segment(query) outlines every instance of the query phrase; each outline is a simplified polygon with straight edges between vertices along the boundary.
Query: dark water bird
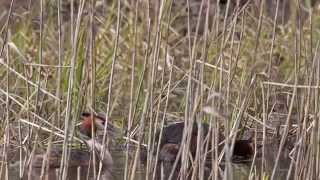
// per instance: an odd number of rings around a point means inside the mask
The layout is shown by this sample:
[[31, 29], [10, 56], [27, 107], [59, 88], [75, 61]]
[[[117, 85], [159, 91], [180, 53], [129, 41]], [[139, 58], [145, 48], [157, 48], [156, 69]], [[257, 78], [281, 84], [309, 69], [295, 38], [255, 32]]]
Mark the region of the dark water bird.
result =
[[180, 162], [179, 161], [175, 167], [174, 164], [179, 151], [179, 145], [171, 143], [167, 143], [169, 144], [164, 144], [159, 153], [158, 160], [158, 164], [156, 167], [156, 179], [169, 179], [169, 178], [172, 172], [172, 178], [174, 179], [178, 179], [179, 175], [179, 170], [181, 166]]
[[[183, 134], [185, 127], [185, 123], [183, 122], [177, 122], [179, 123], [174, 123], [167, 126], [163, 128], [163, 130], [160, 143], [160, 149], [161, 149], [167, 144], [175, 144], [180, 145], [182, 141]], [[234, 146], [233, 152], [233, 156], [242, 157], [240, 158], [246, 159], [250, 158], [253, 154], [252, 139], [247, 139], [249, 140], [236, 140]], [[194, 124], [191, 133], [191, 142], [190, 151], [193, 156], [196, 152], [196, 148], [195, 144], [197, 144], [198, 129], [197, 124]], [[202, 123], [202, 128], [203, 136], [201, 137], [205, 137], [208, 135], [209, 131], [209, 125], [204, 123]], [[219, 143], [220, 145], [219, 147], [220, 151], [223, 145], [222, 141], [225, 139], [222, 133], [219, 133]], [[159, 139], [160, 135], [159, 131], [156, 136], [156, 139]], [[213, 148], [211, 144], [209, 142], [209, 149]]]
[[[178, 160], [176, 166], [173, 165], [178, 155], [180, 147], [182, 143], [183, 134], [185, 130], [185, 122], [178, 122], [169, 125], [163, 128], [160, 142], [158, 142], [155, 147], [160, 143], [159, 148], [158, 162], [157, 169], [157, 179], [168, 179], [170, 174], [173, 173], [172, 178], [174, 179], [179, 177], [179, 171], [181, 163], [181, 159]], [[232, 161], [235, 163], [247, 162], [253, 155], [252, 139], [246, 140], [236, 140], [234, 146]], [[196, 157], [198, 133], [198, 127], [195, 123], [192, 128], [191, 134], [190, 145], [189, 149], [192, 159]], [[211, 157], [209, 154], [206, 159], [205, 166], [205, 180], [209, 174], [211, 167]], [[209, 131], [209, 125], [202, 122], [202, 137], [204, 138], [208, 135]], [[219, 144], [217, 148], [219, 152], [223, 149], [224, 145], [223, 140], [225, 139], [223, 135], [219, 132]], [[214, 149], [209, 140], [208, 151], [210, 151]], [[160, 136], [160, 130], [156, 135], [156, 140], [158, 140]]]

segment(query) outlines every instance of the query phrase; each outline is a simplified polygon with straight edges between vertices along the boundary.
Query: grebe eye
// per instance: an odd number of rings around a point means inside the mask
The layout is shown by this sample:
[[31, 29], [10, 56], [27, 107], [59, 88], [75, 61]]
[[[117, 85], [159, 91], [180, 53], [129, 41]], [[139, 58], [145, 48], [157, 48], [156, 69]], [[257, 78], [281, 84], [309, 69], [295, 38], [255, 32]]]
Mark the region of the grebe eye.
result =
[[229, 1], [227, 0], [220, 0], [219, 3], [224, 5], [225, 4]]
[[82, 111], [81, 116], [87, 117], [91, 115], [91, 114], [87, 112], [83, 112]]

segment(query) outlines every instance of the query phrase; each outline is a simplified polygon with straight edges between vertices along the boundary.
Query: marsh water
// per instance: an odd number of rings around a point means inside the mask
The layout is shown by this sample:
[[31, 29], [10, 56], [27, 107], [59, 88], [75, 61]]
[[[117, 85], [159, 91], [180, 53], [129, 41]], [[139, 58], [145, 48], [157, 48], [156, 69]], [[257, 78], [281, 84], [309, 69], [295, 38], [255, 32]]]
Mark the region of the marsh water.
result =
[[[111, 150], [111, 152], [114, 162], [113, 174], [114, 180], [119, 180], [124, 179], [124, 175], [126, 159], [125, 152], [116, 148]], [[8, 168], [7, 179], [12, 180], [17, 180], [21, 178], [19, 178], [20, 170], [19, 151], [15, 151], [13, 155], [15, 158], [10, 159], [8, 164]], [[251, 169], [251, 163], [247, 164], [233, 164], [233, 175], [234, 179], [248, 179]], [[27, 8], [29, 6], [39, 6], [39, 3], [35, 3], [37, 1], [29, 1], [34, 3], [29, 5], [26, 1], [19, 0], [15, 2], [15, 13], [13, 13], [13, 17], [15, 17], [17, 22], [15, 23], [23, 22], [25, 15], [18, 15], [17, 9]], [[277, 170], [278, 170], [278, 174], [277, 179], [286, 179], [286, 177], [290, 163], [289, 157], [281, 157], [279, 163]], [[272, 147], [270, 146], [268, 150], [265, 151], [268, 153], [264, 160], [266, 165], [266, 170], [271, 171], [275, 163], [275, 159], [276, 153], [278, 151], [277, 147]], [[145, 170], [143, 165], [138, 165], [135, 179], [143, 180], [145, 176]], [[284, 12], [280, 13], [280, 17], [286, 21], [290, 19], [289, 14], [284, 11], [291, 8], [288, 8], [290, 3], [286, 3], [279, 9], [283, 9]], [[271, 3], [276, 1], [267, 1], [267, 14], [274, 14], [275, 5]], [[8, 10], [10, 5], [11, 1], [7, 0], [0, 0], [0, 10], [3, 11], [3, 7]], [[261, 160], [257, 159], [256, 166], [252, 170], [252, 172], [256, 172], [258, 175], [260, 171], [259, 166]], [[198, 19], [198, 10], [193, 11], [196, 12], [195, 19]], [[39, 17], [37, 16], [41, 13], [36, 11], [35, 16]], [[2, 18], [1, 21], [5, 22], [6, 18]], [[271, 173], [269, 171], [269, 175], [266, 175], [266, 177], [270, 177]], [[184, 20], [181, 24], [187, 24]], [[124, 103], [128, 103], [125, 97]], [[177, 6], [177, 9], [182, 9], [182, 8]], [[66, 11], [68, 16], [70, 11]], [[21, 14], [25, 13], [23, 9]], [[33, 8], [37, 10], [37, 7]], [[3, 14], [2, 17], [6, 17]], [[180, 100], [176, 101], [180, 103]], [[124, 113], [128, 113], [125, 110]], [[3, 176], [1, 179], [5, 179]], [[259, 178], [263, 180], [263, 177]], [[198, 24], [196, 23], [190, 23], [193, 24]], [[306, 17], [301, 17], [304, 19]], [[38, 23], [36, 28], [38, 28]], [[17, 29], [18, 31], [22, 29]], [[22, 19], [19, 21], [17, 20]], [[29, 18], [32, 19], [32, 17]], [[23, 97], [23, 95], [20, 96]]]
[[[118, 148], [116, 148], [111, 150], [111, 152], [114, 162], [114, 166], [112, 174], [113, 176], [113, 180], [120, 180], [124, 179], [124, 175], [126, 159], [125, 152]], [[246, 163], [248, 164], [232, 164], [233, 175], [233, 179], [241, 180], [245, 180], [250, 178], [249, 176], [251, 168], [251, 163]], [[19, 180], [19, 161], [16, 159], [15, 161], [11, 161], [9, 164], [8, 179], [11, 180]], [[285, 160], [282, 160], [278, 169], [276, 179], [283, 180], [281, 179], [286, 179], [286, 174], [287, 176], [288, 169], [290, 162], [286, 162]], [[137, 166], [137, 167], [135, 179], [140, 180], [146, 179], [145, 178], [145, 167], [141, 164]], [[265, 160], [265, 161], [267, 165], [273, 165], [274, 163], [274, 159], [269, 157], [268, 156]], [[256, 168], [253, 168], [253, 172], [256, 172], [256, 174], [259, 174], [259, 165], [261, 160], [257, 159], [256, 164], [257, 164]], [[271, 169], [267, 169], [269, 170], [269, 174], [271, 175]], [[18, 153], [15, 157], [19, 157]]]

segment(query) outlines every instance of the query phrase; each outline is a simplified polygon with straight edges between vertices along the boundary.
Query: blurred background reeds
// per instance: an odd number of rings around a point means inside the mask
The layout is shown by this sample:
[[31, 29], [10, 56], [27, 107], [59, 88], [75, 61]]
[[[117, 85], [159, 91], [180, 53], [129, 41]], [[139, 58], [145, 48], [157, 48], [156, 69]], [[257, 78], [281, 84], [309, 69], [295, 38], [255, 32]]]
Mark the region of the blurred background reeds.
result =
[[[320, 179], [320, 93], [320, 52], [319, 48], [320, 32], [320, 3], [315, 0], [119, 0], [0, 0], [0, 132], [1, 152], [0, 179], [26, 179], [31, 170], [30, 163], [35, 155], [59, 148], [66, 152], [70, 149], [86, 149], [81, 140], [78, 130], [82, 112], [103, 112], [109, 121], [121, 129], [121, 134], [114, 143], [108, 144], [114, 162], [113, 179], [153, 179], [156, 172], [165, 172], [163, 167], [156, 167], [154, 157], [157, 151], [157, 132], [174, 122], [185, 122], [184, 137], [179, 145], [181, 150], [181, 167], [176, 178], [205, 179]], [[204, 167], [201, 148], [196, 148], [198, 156], [189, 159], [191, 126], [200, 126], [201, 122], [207, 124], [212, 134], [211, 139], [216, 145], [219, 132], [224, 135], [223, 156], [218, 153], [213, 153], [210, 169]], [[252, 141], [253, 155], [247, 163], [234, 163], [231, 156], [235, 141], [242, 139]], [[64, 174], [66, 164], [60, 163], [58, 174]], [[195, 147], [201, 147], [202, 139], [197, 137]], [[62, 158], [67, 164], [69, 153], [62, 153]], [[140, 162], [141, 156], [147, 159], [146, 163]]]

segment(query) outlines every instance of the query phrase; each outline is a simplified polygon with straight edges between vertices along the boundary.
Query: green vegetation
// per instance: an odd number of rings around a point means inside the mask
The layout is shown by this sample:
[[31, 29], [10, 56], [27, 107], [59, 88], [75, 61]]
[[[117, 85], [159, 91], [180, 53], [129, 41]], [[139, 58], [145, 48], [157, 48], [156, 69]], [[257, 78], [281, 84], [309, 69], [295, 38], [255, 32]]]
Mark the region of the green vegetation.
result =
[[[150, 1], [106, 1], [48, 1], [40, 0], [43, 4], [36, 2], [28, 8], [23, 8], [17, 5], [2, 18], [0, 66], [0, 108], [2, 143], [5, 151], [12, 147], [8, 144], [23, 145], [17, 150], [28, 149], [23, 154], [29, 154], [35, 149], [45, 150], [48, 144], [60, 145], [67, 149], [66, 144], [72, 143], [78, 146], [78, 142], [71, 138], [63, 143], [57, 134], [78, 137], [76, 126], [80, 121], [79, 114], [83, 111], [105, 112], [112, 122], [123, 128], [126, 137], [137, 127], [139, 132], [133, 137], [152, 147], [155, 132], [165, 124], [180, 120], [211, 123], [214, 131], [223, 131], [231, 138], [245, 138], [246, 134], [254, 134], [254, 141], [262, 152], [262, 158], [274, 159], [272, 165], [266, 163], [261, 167], [261, 160], [257, 157], [248, 172], [249, 176], [264, 179], [273, 179], [272, 171], [275, 163], [281, 166], [282, 156], [276, 159], [279, 146], [270, 150], [264, 150], [264, 146], [276, 140], [286, 142], [281, 148], [285, 152], [288, 142], [292, 140], [291, 156], [296, 160], [285, 159], [292, 165], [291, 176], [297, 175], [306, 179], [316, 179], [319, 175], [320, 156], [319, 111], [320, 58], [319, 54], [320, 23], [319, 4], [312, 1], [306, 1], [308, 5], [299, 7], [296, 3], [280, 6], [277, 24], [273, 20], [272, 11], [276, 12], [277, 8], [268, 4], [263, 5], [263, 16], [260, 16], [259, 3], [251, 2], [240, 7], [232, 2], [224, 4], [213, 2], [210, 6], [205, 2], [201, 7], [201, 1], [191, 0], [189, 5], [184, 1]], [[127, 159], [126, 165], [133, 166], [134, 159]], [[132, 174], [133, 167], [125, 170]], [[6, 19], [10, 13], [11, 17], [7, 24]], [[270, 157], [266, 151], [274, 152]], [[229, 178], [232, 171], [226, 171]], [[226, 170], [233, 167], [226, 166]]]

